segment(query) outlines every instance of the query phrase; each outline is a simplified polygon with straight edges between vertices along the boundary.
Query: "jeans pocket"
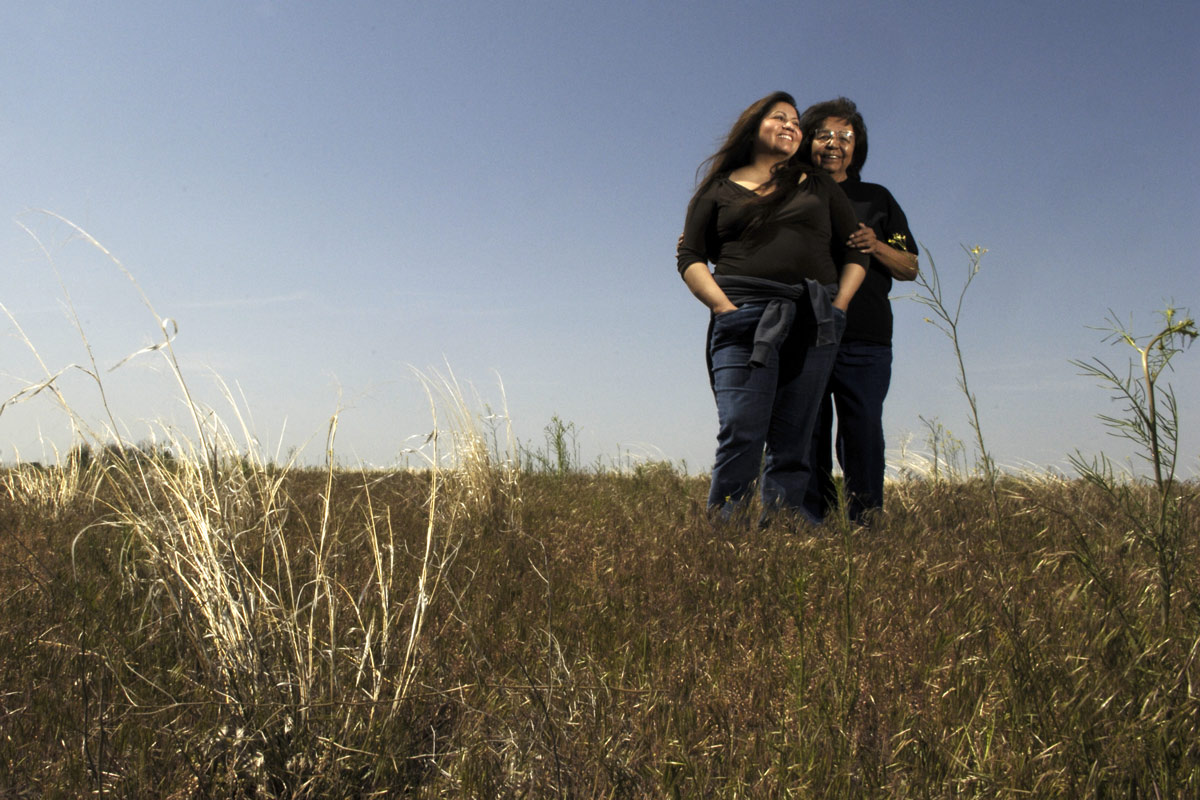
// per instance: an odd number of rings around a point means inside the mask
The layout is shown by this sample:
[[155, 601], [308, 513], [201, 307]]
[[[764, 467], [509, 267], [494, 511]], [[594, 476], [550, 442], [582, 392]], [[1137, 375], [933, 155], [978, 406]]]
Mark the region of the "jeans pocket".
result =
[[737, 344], [752, 343], [758, 323], [764, 309], [764, 304], [745, 304], [735, 310], [713, 315], [712, 320], [710, 346], [713, 350]]

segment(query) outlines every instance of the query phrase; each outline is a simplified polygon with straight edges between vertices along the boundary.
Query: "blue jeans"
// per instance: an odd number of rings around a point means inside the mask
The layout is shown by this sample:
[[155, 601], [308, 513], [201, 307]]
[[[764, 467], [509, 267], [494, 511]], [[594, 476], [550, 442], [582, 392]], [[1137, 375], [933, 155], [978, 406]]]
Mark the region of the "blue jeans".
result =
[[[778, 350], [770, 352], [764, 366], [752, 367], [748, 364], [754, 347], [754, 333], [765, 306], [755, 302], [713, 317], [709, 342], [711, 373], [719, 420], [718, 442], [708, 503], [725, 519], [739, 511], [761, 470], [761, 488], [764, 516], [785, 508], [816, 522], [804, 509], [804, 499], [812, 471], [810, 444], [825, 386], [837, 354], [837, 345], [816, 346], [816, 320], [807, 304], [798, 302], [796, 319], [788, 336]], [[845, 329], [845, 315], [834, 310], [838, 337]]]
[[[828, 384], [812, 444], [815, 475], [804, 504], [811, 516], [822, 518], [837, 504], [836, 490], [832, 476], [831, 450], [835, 449], [844, 474], [843, 490], [847, 503], [847, 514], [852, 521], [863, 522], [871, 511], [882, 508], [885, 465], [885, 444], [882, 418], [884, 402], [890, 385], [892, 358], [892, 346], [861, 342], [842, 342]], [[837, 409], [837, 435], [833, 437], [833, 411]]]

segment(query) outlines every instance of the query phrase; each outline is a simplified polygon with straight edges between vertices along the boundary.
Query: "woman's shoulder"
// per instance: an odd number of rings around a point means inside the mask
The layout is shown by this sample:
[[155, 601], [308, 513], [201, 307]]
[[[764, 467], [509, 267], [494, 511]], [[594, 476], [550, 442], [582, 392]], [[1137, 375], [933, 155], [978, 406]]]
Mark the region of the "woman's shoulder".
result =
[[700, 193], [709, 194], [723, 191], [727, 191], [738, 186], [732, 177], [732, 172], [725, 172], [714, 176], [700, 189]]
[[711, 176], [697, 186], [693, 193], [691, 201], [692, 205], [704, 201], [713, 201], [720, 190], [722, 186], [726, 181], [725, 176]]
[[841, 185], [846, 195], [854, 202], [867, 204], [871, 208], [885, 210], [887, 214], [903, 213], [900, 205], [888, 188], [881, 184], [863, 181], [853, 178], [842, 183]]
[[743, 200], [748, 195], [753, 195], [754, 191], [735, 181], [731, 173], [724, 173], [713, 177], [709, 184], [698, 191], [697, 198], [704, 197], [719, 203], [735, 200]]
[[881, 184], [864, 181], [859, 178], [852, 176], [845, 181], [841, 185], [848, 196], [858, 196], [864, 199], [886, 198], [890, 200], [893, 196], [889, 190]]
[[829, 186], [836, 185], [827, 173], [822, 170], [805, 167], [797, 177], [797, 184], [801, 186], [805, 186], [811, 189], [827, 189]]
[[832, 194], [839, 189], [837, 182], [827, 173], [819, 169], [813, 169], [803, 172], [798, 178], [798, 184], [801, 190], [825, 196]]

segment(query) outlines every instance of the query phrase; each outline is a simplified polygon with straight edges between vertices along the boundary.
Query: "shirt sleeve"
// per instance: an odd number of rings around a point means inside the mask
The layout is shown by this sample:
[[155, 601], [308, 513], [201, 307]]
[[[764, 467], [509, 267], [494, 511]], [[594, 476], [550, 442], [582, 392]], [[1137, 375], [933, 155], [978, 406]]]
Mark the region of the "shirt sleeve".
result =
[[712, 232], [715, 227], [716, 205], [714, 194], [711, 189], [701, 194], [694, 196], [688, 207], [682, 238], [677, 248], [677, 268], [681, 275], [692, 264], [697, 262], [706, 263], [716, 260], [717, 254], [712, 251], [713, 238]]
[[888, 190], [884, 189], [886, 195], [887, 211], [885, 220], [884, 241], [892, 247], [915, 254], [919, 254], [915, 238], [909, 228], [906, 216], [897, 202]]
[[852, 233], [858, 229], [858, 219], [853, 207], [842, 188], [831, 179], [826, 179], [822, 172], [822, 178], [825, 183], [829, 198], [832, 234], [831, 249], [835, 264], [838, 268], [847, 263], [854, 263], [866, 268], [870, 260], [870, 255], [848, 247], [846, 243]]

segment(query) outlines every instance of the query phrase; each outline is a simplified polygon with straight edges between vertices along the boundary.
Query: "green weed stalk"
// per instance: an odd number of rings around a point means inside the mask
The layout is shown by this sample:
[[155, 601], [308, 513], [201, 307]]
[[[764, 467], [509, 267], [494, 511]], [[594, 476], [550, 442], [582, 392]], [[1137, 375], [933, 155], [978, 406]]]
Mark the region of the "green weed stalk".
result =
[[1124, 415], [1098, 415], [1111, 434], [1134, 444], [1137, 456], [1150, 464], [1153, 477], [1154, 501], [1149, 508], [1135, 481], [1120, 480], [1111, 460], [1102, 454], [1088, 461], [1078, 452], [1068, 459], [1080, 476], [1100, 489], [1116, 511], [1127, 521], [1136, 536], [1155, 556], [1163, 628], [1169, 627], [1174, 581], [1180, 558], [1180, 543], [1194, 490], [1176, 483], [1179, 431], [1178, 407], [1172, 387], [1159, 381], [1171, 365], [1171, 360], [1200, 335], [1194, 320], [1184, 311], [1168, 306], [1162, 313], [1162, 328], [1149, 336], [1138, 336], [1111, 313], [1105, 341], [1128, 345], [1137, 355], [1123, 375], [1099, 358], [1071, 362], [1086, 376], [1098, 379], [1124, 407]]
[[979, 454], [979, 461], [992, 498], [993, 512], [999, 519], [999, 505], [996, 486], [998, 477], [998, 469], [985, 443], [976, 397], [970, 389], [959, 333], [964, 298], [980, 267], [981, 259], [988, 249], [978, 246], [968, 248], [963, 246], [968, 258], [967, 274], [956, 299], [950, 301], [944, 293], [937, 268], [931, 253], [925, 248], [929, 263], [929, 268], [920, 272], [915, 280], [919, 291], [911, 297], [931, 310], [932, 316], [924, 319], [935, 326], [950, 339], [955, 355], [958, 372], [957, 384], [965, 396], [969, 406], [971, 427], [974, 433]]

